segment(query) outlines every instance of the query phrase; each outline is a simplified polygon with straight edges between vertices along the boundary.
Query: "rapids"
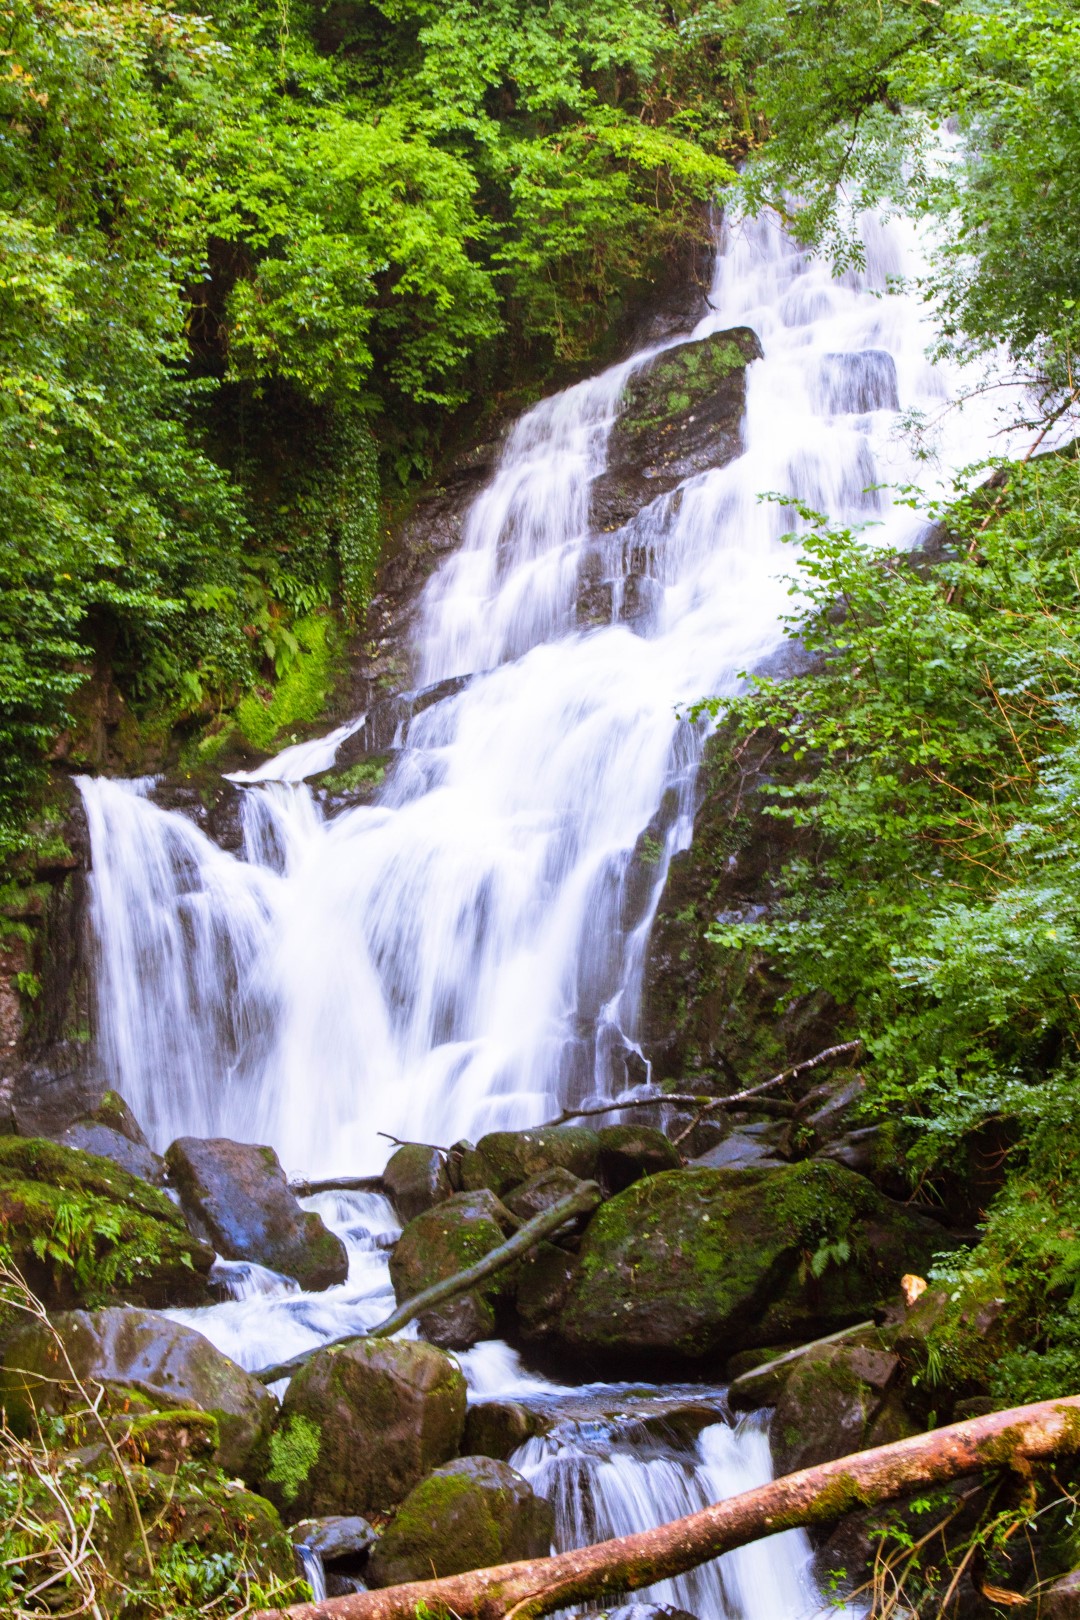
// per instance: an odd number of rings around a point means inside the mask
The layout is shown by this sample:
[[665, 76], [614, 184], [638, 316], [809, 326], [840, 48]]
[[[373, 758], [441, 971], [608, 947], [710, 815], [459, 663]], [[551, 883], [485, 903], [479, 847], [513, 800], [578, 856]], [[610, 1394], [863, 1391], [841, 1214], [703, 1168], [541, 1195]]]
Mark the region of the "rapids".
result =
[[[684, 713], [702, 695], [729, 692], [777, 649], [796, 554], [781, 538], [796, 523], [791, 508], [762, 494], [794, 495], [840, 522], [876, 521], [882, 542], [915, 544], [926, 520], [882, 487], [917, 482], [925, 494], [987, 444], [986, 410], [944, 413], [940, 471], [919, 462], [897, 425], [902, 412], [941, 413], [954, 381], [928, 362], [925, 308], [891, 282], [918, 267], [918, 240], [901, 223], [865, 220], [866, 268], [836, 280], [767, 217], [721, 228], [708, 314], [689, 338], [744, 324], [758, 333], [765, 356], [749, 368], [743, 455], [652, 502], [618, 535], [590, 535], [587, 508], [627, 377], [654, 353], [648, 350], [534, 407], [510, 431], [495, 476], [471, 509], [463, 544], [426, 586], [414, 659], [416, 686], [468, 677], [411, 722], [376, 803], [325, 819], [302, 779], [329, 764], [347, 727], [237, 778], [244, 788], [244, 847], [239, 858], [214, 847], [191, 822], [153, 806], [142, 782], [82, 781], [92, 840], [98, 1061], [160, 1148], [182, 1133], [272, 1142], [289, 1170], [311, 1176], [379, 1170], [391, 1135], [437, 1142], [535, 1123], [589, 1096], [617, 1096], [639, 1036], [640, 986], [650, 925], [670, 857], [691, 838], [694, 776], [706, 733]], [[758, 1422], [731, 1427], [718, 1403], [716, 1420], [693, 1442], [658, 1442], [612, 1420], [566, 1416], [514, 1460], [557, 1504], [559, 1546], [660, 1521], [769, 1477], [768, 1441]], [[378, 1321], [391, 1306], [385, 1254], [395, 1221], [381, 1197], [337, 1194], [308, 1200], [347, 1241], [349, 1281], [316, 1297], [251, 1265], [221, 1269], [231, 1299], [205, 1311], [181, 1313], [245, 1366], [258, 1366]], [[705, 1620], [803, 1620], [823, 1607], [808, 1575], [809, 1541], [795, 1531], [728, 1557], [660, 1592]], [[645, 554], [649, 587], [631, 618], [616, 587], [611, 623], [582, 631], [575, 614], [581, 558], [599, 544], [617, 584]], [[530, 1373], [507, 1347], [491, 1343], [461, 1356], [473, 1394], [555, 1403], [569, 1394]], [[632, 850], [668, 795], [652, 900], [628, 919], [623, 894]], [[640, 1391], [631, 1404], [639, 1419], [655, 1397]]]

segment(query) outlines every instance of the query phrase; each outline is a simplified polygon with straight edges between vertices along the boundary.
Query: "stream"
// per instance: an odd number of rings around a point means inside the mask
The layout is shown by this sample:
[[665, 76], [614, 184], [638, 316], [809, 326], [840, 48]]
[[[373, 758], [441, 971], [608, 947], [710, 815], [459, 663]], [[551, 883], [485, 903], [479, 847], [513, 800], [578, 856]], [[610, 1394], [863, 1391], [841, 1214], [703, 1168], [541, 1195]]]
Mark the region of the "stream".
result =
[[[685, 713], [702, 696], [728, 692], [778, 649], [796, 553], [781, 537], [797, 525], [791, 508], [762, 493], [792, 494], [841, 523], [876, 521], [883, 544], [915, 545], [926, 521], [881, 486], [917, 483], [928, 499], [989, 441], [985, 407], [945, 414], [938, 469], [919, 461], [897, 427], [901, 413], [940, 414], [956, 380], [928, 361], [925, 306], [891, 282], [919, 267], [916, 235], [897, 221], [864, 220], [865, 268], [835, 279], [767, 217], [719, 229], [709, 315], [674, 344], [742, 324], [758, 333], [765, 357], [748, 367], [743, 454], [651, 502], [619, 533], [590, 534], [588, 504], [627, 379], [657, 352], [650, 349], [530, 409], [510, 431], [493, 478], [471, 507], [463, 544], [427, 582], [414, 652], [417, 687], [468, 677], [410, 721], [375, 803], [326, 818], [303, 779], [329, 766], [344, 734], [293, 747], [244, 779], [244, 846], [238, 857], [218, 849], [186, 818], [153, 805], [145, 782], [81, 781], [92, 837], [98, 1060], [159, 1149], [180, 1134], [270, 1142], [291, 1174], [315, 1177], [380, 1171], [390, 1150], [383, 1134], [438, 1143], [535, 1124], [586, 1098], [623, 1095], [627, 1053], [638, 1053], [641, 985], [650, 927], [671, 856], [691, 840], [694, 779], [707, 731]], [[473, 1399], [509, 1397], [550, 1413], [553, 1425], [510, 1459], [556, 1506], [560, 1549], [659, 1523], [770, 1478], [768, 1438], [759, 1414], [734, 1424], [719, 1389], [694, 1391], [716, 1414], [693, 1436], [652, 1421], [672, 1391], [624, 1386], [560, 1386], [530, 1372], [510, 1347], [491, 1341], [459, 1355]], [[389, 1204], [376, 1194], [325, 1194], [306, 1200], [347, 1243], [349, 1281], [315, 1296], [252, 1264], [221, 1265], [230, 1300], [203, 1310], [174, 1313], [252, 1369], [376, 1323], [393, 1307], [386, 1256], [397, 1230]], [[837, 1611], [813, 1585], [808, 1538], [788, 1531], [643, 1595], [708, 1620], [800, 1620]], [[614, 581], [611, 623], [582, 631], [575, 616], [582, 558], [591, 546]], [[666, 801], [652, 895], [644, 907], [625, 904], [632, 850]]]

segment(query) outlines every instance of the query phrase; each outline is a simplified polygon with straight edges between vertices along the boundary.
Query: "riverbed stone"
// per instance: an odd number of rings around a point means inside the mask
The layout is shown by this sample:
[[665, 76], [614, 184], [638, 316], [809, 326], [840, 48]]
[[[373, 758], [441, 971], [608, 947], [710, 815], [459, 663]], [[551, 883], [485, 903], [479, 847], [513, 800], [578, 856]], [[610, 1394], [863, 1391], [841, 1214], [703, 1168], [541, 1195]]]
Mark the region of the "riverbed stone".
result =
[[466, 1454], [508, 1460], [516, 1450], [530, 1438], [546, 1428], [543, 1418], [520, 1403], [510, 1400], [477, 1401], [469, 1406], [464, 1430], [463, 1447]]
[[550, 1552], [555, 1519], [549, 1502], [536, 1496], [527, 1481], [506, 1463], [486, 1456], [465, 1456], [435, 1470], [408, 1494], [370, 1555], [366, 1576], [377, 1587], [450, 1575], [522, 1559], [544, 1557]]
[[315, 1292], [347, 1280], [348, 1256], [342, 1240], [328, 1230], [319, 1215], [304, 1211], [291, 1191], [275, 1151], [270, 1147], [218, 1139], [186, 1137], [172, 1142], [165, 1156], [171, 1183], [176, 1189], [192, 1230], [212, 1244], [222, 1258], [252, 1261], [297, 1280], [304, 1289]]
[[34, 1138], [0, 1137], [0, 1236], [30, 1287], [50, 1309], [123, 1302], [162, 1308], [208, 1304], [214, 1300], [207, 1278], [214, 1259], [213, 1250], [190, 1234], [179, 1211], [165, 1193], [111, 1161], [55, 1142]]
[[642, 1362], [727, 1356], [744, 1348], [822, 1336], [868, 1316], [879, 1297], [894, 1290], [903, 1272], [925, 1266], [940, 1243], [940, 1228], [890, 1203], [865, 1179], [829, 1162], [808, 1161], [774, 1169], [672, 1171], [638, 1182], [603, 1206], [587, 1226], [552, 1336], [568, 1348]]
[[[587, 1184], [569, 1171], [561, 1167], [556, 1167], [533, 1176], [506, 1194], [505, 1203], [510, 1212], [523, 1221], [528, 1221], [552, 1208], [566, 1198], [581, 1191]], [[595, 1201], [599, 1202], [600, 1194], [597, 1188]]]
[[614, 1195], [645, 1176], [680, 1168], [681, 1160], [677, 1149], [659, 1129], [643, 1125], [621, 1124], [605, 1127], [599, 1131], [598, 1179], [608, 1195]]
[[[434, 1284], [455, 1276], [500, 1246], [516, 1221], [492, 1192], [484, 1189], [456, 1194], [408, 1222], [390, 1258], [390, 1273], [398, 1303], [411, 1299]], [[495, 1332], [494, 1303], [509, 1287], [509, 1274], [502, 1271], [473, 1291], [421, 1314], [420, 1329], [425, 1338], [446, 1348], [463, 1349]]]
[[0, 1397], [12, 1426], [20, 1432], [31, 1429], [35, 1411], [59, 1414], [85, 1406], [85, 1397], [70, 1378], [60, 1345], [75, 1376], [92, 1395], [97, 1385], [105, 1387], [110, 1409], [126, 1415], [137, 1430], [144, 1428], [156, 1412], [206, 1413], [215, 1421], [215, 1460], [227, 1473], [255, 1478], [266, 1464], [268, 1440], [277, 1408], [272, 1396], [257, 1381], [192, 1328], [145, 1309], [114, 1307], [90, 1312], [81, 1310], [56, 1314], [49, 1325], [34, 1319], [20, 1326], [5, 1340], [0, 1368]]
[[453, 1190], [447, 1172], [446, 1155], [438, 1149], [415, 1143], [405, 1143], [392, 1155], [383, 1173], [385, 1191], [403, 1225], [451, 1196]]
[[898, 1355], [886, 1349], [838, 1344], [819, 1347], [794, 1361], [779, 1396], [769, 1430], [776, 1473], [789, 1473], [851, 1454], [865, 1448], [900, 1366]]
[[689, 477], [732, 461], [742, 450], [741, 426], [745, 408], [746, 366], [763, 353], [756, 333], [741, 326], [668, 349], [634, 371], [625, 388], [609, 442], [606, 468], [592, 484], [591, 517], [595, 529], [605, 532], [623, 526], [645, 506]]
[[539, 1173], [561, 1167], [582, 1180], [595, 1177], [599, 1150], [599, 1133], [586, 1127], [559, 1126], [518, 1132], [504, 1131], [489, 1133], [480, 1139], [473, 1153], [465, 1156], [462, 1166], [463, 1185], [466, 1189], [489, 1188], [500, 1196]]
[[459, 1448], [466, 1415], [466, 1384], [458, 1364], [441, 1350], [422, 1341], [363, 1339], [319, 1350], [293, 1378], [286, 1393], [276, 1433], [271, 1439], [271, 1465], [264, 1480], [267, 1493], [293, 1517], [334, 1514], [371, 1516], [395, 1506], [420, 1479], [453, 1456]]

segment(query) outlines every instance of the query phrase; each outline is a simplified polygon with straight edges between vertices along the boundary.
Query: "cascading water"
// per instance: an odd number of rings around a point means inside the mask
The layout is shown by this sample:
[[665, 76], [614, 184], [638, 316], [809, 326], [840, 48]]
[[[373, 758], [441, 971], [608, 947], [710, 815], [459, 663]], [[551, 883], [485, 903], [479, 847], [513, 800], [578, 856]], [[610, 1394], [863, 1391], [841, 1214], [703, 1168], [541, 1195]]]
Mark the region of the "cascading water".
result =
[[[377, 1132], [444, 1142], [499, 1126], [529, 1126], [590, 1093], [613, 1096], [637, 1032], [639, 987], [650, 922], [669, 858], [691, 836], [693, 779], [705, 735], [678, 712], [706, 694], [730, 691], [776, 648], [794, 559], [780, 541], [794, 515], [762, 492], [790, 494], [844, 522], [878, 520], [883, 542], [913, 543], [922, 521], [877, 486], [927, 479], [896, 431], [899, 411], [939, 409], [950, 382], [927, 363], [921, 305], [886, 290], [914, 248], [900, 225], [866, 221], [866, 270], [835, 281], [766, 217], [722, 232], [708, 315], [691, 337], [746, 324], [759, 335], [766, 357], [749, 367], [743, 455], [658, 498], [616, 535], [590, 534], [589, 501], [628, 376], [651, 359], [648, 351], [535, 407], [512, 430], [493, 481], [472, 508], [463, 545], [427, 586], [415, 659], [419, 685], [465, 677], [411, 720], [377, 803], [325, 820], [302, 778], [330, 763], [339, 736], [298, 747], [245, 777], [242, 857], [222, 853], [185, 819], [153, 806], [140, 783], [82, 782], [92, 837], [99, 1062], [161, 1147], [178, 1134], [225, 1135], [275, 1144], [290, 1168], [312, 1175], [379, 1169], [387, 1154]], [[712, 1423], [689, 1448], [629, 1437], [614, 1424], [564, 1420], [515, 1460], [559, 1505], [559, 1545], [656, 1523], [769, 1477], [768, 1445], [760, 1426]], [[385, 1250], [396, 1228], [385, 1200], [355, 1193], [308, 1201], [347, 1241], [350, 1280], [315, 1297], [255, 1267], [226, 1269], [227, 1302], [183, 1315], [243, 1364], [255, 1367], [376, 1323], [390, 1306]], [[793, 1532], [724, 1559], [660, 1592], [705, 1620], [802, 1620], [822, 1607], [806, 1574], [810, 1544]], [[525, 1372], [507, 1347], [485, 1344], [461, 1357], [474, 1393], [550, 1402], [560, 1392]], [[580, 630], [575, 607], [584, 559], [599, 553], [613, 586], [611, 623]], [[955, 469], [985, 441], [985, 418], [953, 416], [941, 463]], [[628, 882], [636, 840], [652, 824], [663, 841], [646, 898]]]
[[[897, 411], [940, 407], [946, 384], [927, 361], [920, 305], [884, 291], [910, 249], [898, 224], [866, 223], [867, 270], [835, 282], [766, 216], [721, 238], [708, 317], [693, 336], [744, 323], [759, 333], [766, 357], [749, 368], [743, 455], [653, 502], [619, 535], [589, 535], [588, 502], [627, 378], [650, 350], [535, 407], [512, 430], [493, 481], [473, 506], [463, 546], [428, 585], [415, 657], [422, 684], [467, 675], [462, 688], [415, 716], [377, 804], [324, 821], [298, 777], [329, 762], [317, 744], [286, 751], [276, 766], [249, 778], [244, 860], [224, 855], [180, 817], [159, 810], [129, 785], [84, 782], [93, 842], [101, 1063], [161, 1144], [184, 1131], [269, 1140], [306, 1173], [379, 1167], [379, 1131], [443, 1141], [497, 1127], [528, 1126], [588, 1094], [611, 1095], [637, 1031], [639, 981], [653, 906], [671, 852], [687, 842], [702, 731], [677, 717], [680, 706], [728, 689], [776, 646], [793, 556], [780, 542], [793, 514], [761, 492], [791, 493], [842, 521], [876, 518], [882, 538], [904, 545], [918, 534], [921, 521], [874, 486], [908, 479], [914, 466], [896, 430]], [[599, 543], [615, 583], [645, 556], [648, 587], [632, 625], [620, 622], [618, 589], [611, 623], [584, 633], [574, 627], [579, 568]], [[630, 905], [626, 881], [635, 842], [663, 802], [670, 808], [651, 895]], [[945, 462], [962, 461], [962, 435]]]

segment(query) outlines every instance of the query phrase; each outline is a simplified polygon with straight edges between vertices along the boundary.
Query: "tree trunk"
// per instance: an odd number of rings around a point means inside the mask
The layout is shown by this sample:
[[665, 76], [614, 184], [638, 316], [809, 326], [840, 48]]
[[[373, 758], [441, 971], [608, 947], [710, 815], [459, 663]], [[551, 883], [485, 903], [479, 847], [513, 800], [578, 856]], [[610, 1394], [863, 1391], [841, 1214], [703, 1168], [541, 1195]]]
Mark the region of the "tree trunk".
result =
[[791, 1474], [658, 1528], [550, 1557], [293, 1606], [286, 1611], [264, 1611], [252, 1620], [413, 1620], [421, 1603], [433, 1616], [475, 1620], [533, 1620], [567, 1604], [605, 1600], [680, 1574], [738, 1546], [785, 1529], [832, 1522], [851, 1510], [873, 1506], [914, 1489], [939, 1484], [985, 1469], [1004, 1468], [1080, 1451], [1080, 1395], [990, 1414]]

